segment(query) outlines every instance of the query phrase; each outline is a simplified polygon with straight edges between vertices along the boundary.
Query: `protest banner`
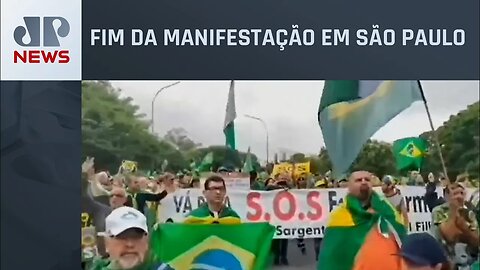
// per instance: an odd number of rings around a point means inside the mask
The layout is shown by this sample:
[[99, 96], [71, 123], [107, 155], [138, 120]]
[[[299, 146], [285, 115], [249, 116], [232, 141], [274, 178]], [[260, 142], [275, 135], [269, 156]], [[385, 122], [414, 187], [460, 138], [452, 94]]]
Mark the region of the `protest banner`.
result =
[[[265, 191], [229, 190], [226, 197], [226, 204], [236, 211], [244, 222], [269, 222], [276, 227], [275, 238], [293, 239], [298, 238], [322, 238], [331, 211], [341, 204], [346, 193], [346, 189], [338, 188], [332, 189], [321, 189], [285, 190]], [[175, 222], [181, 222], [189, 212], [205, 202], [201, 189], [183, 189], [169, 195], [162, 200], [159, 211], [158, 221], [164, 223], [169, 217]], [[407, 206], [409, 221], [409, 231], [414, 232], [424, 232], [429, 230], [431, 226], [431, 213], [424, 201], [425, 187], [403, 186], [399, 188]], [[474, 190], [470, 188], [467, 193], [467, 198], [471, 197]], [[443, 195], [442, 189], [438, 188], [436, 194]], [[379, 188], [374, 188], [381, 195], [383, 194]]]
[[[222, 174], [222, 177], [225, 181], [225, 183], [227, 190], [250, 190], [250, 180], [249, 175], [238, 173], [230, 173], [226, 174]], [[212, 173], [205, 175], [200, 179], [200, 183], [201, 187], [203, 187], [205, 181]]]
[[310, 162], [299, 163], [291, 164], [293, 163], [283, 162], [285, 163], [275, 164], [274, 166], [271, 175], [273, 177], [278, 174], [285, 173], [289, 174], [291, 175], [293, 171], [293, 177], [296, 179], [302, 174], [311, 172], [310, 171]]

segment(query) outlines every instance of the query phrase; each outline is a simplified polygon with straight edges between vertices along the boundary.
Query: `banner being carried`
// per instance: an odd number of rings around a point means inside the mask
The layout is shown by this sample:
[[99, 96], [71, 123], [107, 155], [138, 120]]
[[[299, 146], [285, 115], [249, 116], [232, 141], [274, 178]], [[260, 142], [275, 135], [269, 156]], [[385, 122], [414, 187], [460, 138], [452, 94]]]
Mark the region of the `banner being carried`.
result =
[[[280, 191], [261, 191], [231, 190], [227, 193], [226, 204], [234, 209], [239, 215], [243, 222], [269, 222], [276, 227], [275, 238], [293, 239], [298, 238], [319, 238], [323, 237], [326, 224], [329, 218], [330, 212], [343, 202], [347, 190], [340, 188], [334, 189], [311, 189]], [[159, 208], [158, 221], [162, 223], [170, 218], [175, 222], [182, 222], [185, 215], [206, 201], [200, 189], [183, 189], [169, 195], [163, 199]], [[409, 221], [409, 231], [414, 232], [424, 232], [429, 230], [431, 226], [431, 213], [424, 201], [425, 187], [403, 186], [399, 188], [407, 206]], [[474, 190], [470, 188], [467, 193], [467, 199], [471, 197]], [[374, 188], [379, 194], [383, 196], [380, 188]], [[438, 187], [437, 194], [443, 194], [442, 189]]]
[[[236, 173], [228, 173], [226, 174], [221, 174], [222, 178], [224, 179], [227, 190], [250, 190], [250, 179], [248, 174]], [[208, 174], [203, 176], [200, 179], [200, 186], [203, 188], [205, 180], [212, 174]]]
[[296, 179], [301, 175], [305, 173], [309, 173], [310, 171], [310, 162], [298, 163], [293, 164], [291, 163], [283, 162], [285, 163], [275, 164], [271, 174], [272, 177], [275, 177], [275, 175], [283, 173], [286, 173], [290, 175], [294, 174], [293, 175], [294, 179]]

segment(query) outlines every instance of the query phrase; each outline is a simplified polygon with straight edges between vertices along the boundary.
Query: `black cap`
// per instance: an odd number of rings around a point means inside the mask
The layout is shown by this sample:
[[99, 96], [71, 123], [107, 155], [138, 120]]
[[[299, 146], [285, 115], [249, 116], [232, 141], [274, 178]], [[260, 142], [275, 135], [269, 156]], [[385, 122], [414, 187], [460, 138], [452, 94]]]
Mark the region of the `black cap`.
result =
[[446, 255], [442, 247], [438, 241], [434, 237], [427, 233], [415, 233], [407, 236], [404, 240], [402, 244], [401, 250], [399, 256], [403, 257], [405, 261], [412, 265], [419, 266], [434, 266], [438, 264], [448, 262]]

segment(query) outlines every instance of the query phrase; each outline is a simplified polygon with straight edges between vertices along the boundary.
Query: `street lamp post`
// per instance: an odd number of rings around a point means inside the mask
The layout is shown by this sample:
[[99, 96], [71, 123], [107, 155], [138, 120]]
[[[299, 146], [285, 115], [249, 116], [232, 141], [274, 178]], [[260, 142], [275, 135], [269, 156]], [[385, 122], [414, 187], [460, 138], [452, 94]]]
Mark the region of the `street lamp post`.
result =
[[267, 165], [269, 162], [269, 135], [267, 126], [265, 121], [262, 119], [258, 117], [253, 116], [245, 114], [244, 116], [248, 118], [250, 118], [259, 121], [263, 124], [266, 134], [266, 151]]
[[179, 84], [181, 82], [179, 81], [176, 82], [171, 84], [163, 87], [158, 90], [155, 94], [152, 100], [151, 105], [151, 127], [152, 135], [154, 132], [154, 103], [158, 95], [164, 90], [175, 85]]

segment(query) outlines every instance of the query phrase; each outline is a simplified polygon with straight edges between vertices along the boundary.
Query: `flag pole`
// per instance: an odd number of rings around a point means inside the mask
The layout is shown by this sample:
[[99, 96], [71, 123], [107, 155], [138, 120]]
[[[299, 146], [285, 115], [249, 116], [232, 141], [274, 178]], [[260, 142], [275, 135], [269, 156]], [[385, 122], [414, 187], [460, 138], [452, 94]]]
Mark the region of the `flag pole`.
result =
[[448, 176], [446, 167], [445, 163], [441, 149], [441, 146], [438, 138], [437, 133], [434, 127], [432, 119], [430, 112], [422, 86], [420, 82], [421, 81], [417, 81], [422, 97], [423, 101], [427, 114], [431, 129], [435, 143], [437, 147], [438, 152], [445, 177], [450, 181], [449, 177]]

